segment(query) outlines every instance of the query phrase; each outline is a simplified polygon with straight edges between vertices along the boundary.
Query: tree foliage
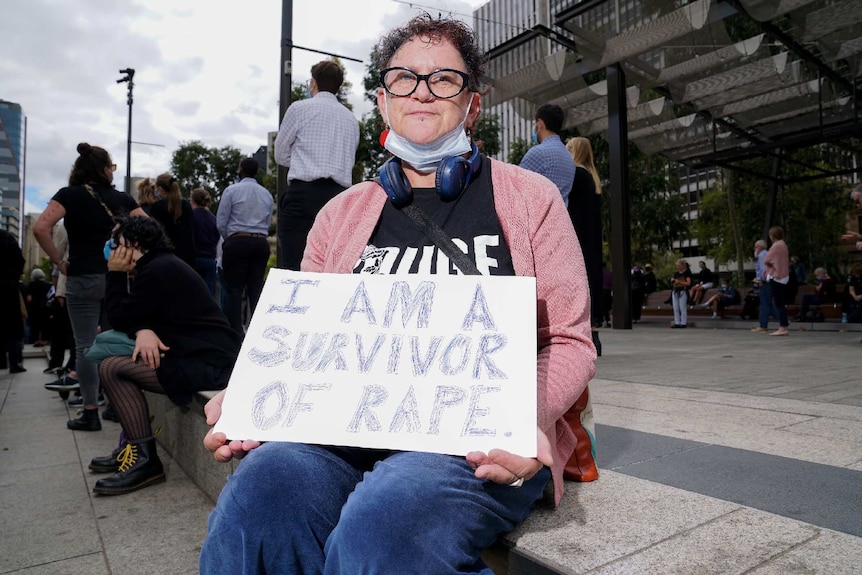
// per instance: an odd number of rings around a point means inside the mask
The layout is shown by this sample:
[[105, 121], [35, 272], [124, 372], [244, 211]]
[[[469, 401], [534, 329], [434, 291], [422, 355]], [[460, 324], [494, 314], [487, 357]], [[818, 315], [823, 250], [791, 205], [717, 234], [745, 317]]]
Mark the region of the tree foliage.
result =
[[530, 145], [526, 140], [518, 138], [510, 145], [507, 160], [509, 164], [519, 165], [521, 161], [530, 147]]
[[482, 141], [482, 151], [489, 156], [494, 156], [501, 150], [500, 135], [500, 121], [499, 116], [486, 112], [482, 112], [478, 117], [473, 129], [472, 137], [476, 142]]
[[[672, 251], [673, 243], [684, 237], [688, 230], [688, 222], [683, 216], [684, 199], [678, 195], [679, 181], [675, 164], [663, 156], [643, 154], [633, 143], [628, 144], [628, 166], [631, 233], [631, 253], [633, 262], [642, 264], [649, 261], [656, 261], [659, 255]], [[609, 243], [613, 237], [610, 221], [610, 164], [608, 142], [599, 136], [591, 136], [596, 167], [602, 180], [603, 208], [603, 220]]]
[[[833, 179], [818, 179], [781, 186], [777, 189], [775, 211], [769, 226], [781, 226], [785, 231], [785, 238], [791, 254], [800, 257], [810, 270], [821, 265], [837, 277], [842, 277], [846, 265], [844, 253], [833, 248], [844, 227], [846, 214], [851, 205], [841, 185]], [[763, 230], [767, 226], [766, 217], [769, 182], [743, 173], [736, 173], [734, 200], [742, 245], [737, 247], [727, 215], [729, 182], [725, 179], [702, 197], [700, 205], [700, 215], [693, 229], [703, 250], [721, 264], [734, 260], [738, 251], [749, 258], [754, 242], [763, 238]], [[784, 162], [780, 175], [787, 180], [817, 174], [816, 167], [828, 167], [828, 159], [822, 156], [823, 150], [816, 147], [794, 152], [792, 158], [800, 162]], [[758, 159], [748, 161], [744, 167], [758, 173], [770, 173], [772, 160]]]
[[235, 181], [239, 163], [245, 157], [240, 150], [231, 146], [225, 146], [220, 148], [208, 147], [198, 140], [181, 143], [179, 148], [173, 153], [171, 163], [171, 172], [178, 181], [184, 196], [188, 198], [192, 189], [202, 187], [209, 191], [213, 199], [213, 205], [216, 206], [224, 189]]

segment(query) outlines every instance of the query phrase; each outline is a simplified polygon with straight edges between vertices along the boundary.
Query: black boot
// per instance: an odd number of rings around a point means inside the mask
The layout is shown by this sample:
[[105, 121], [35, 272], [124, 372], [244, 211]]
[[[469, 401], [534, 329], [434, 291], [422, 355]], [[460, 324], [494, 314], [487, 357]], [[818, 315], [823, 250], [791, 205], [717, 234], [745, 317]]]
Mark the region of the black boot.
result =
[[156, 443], [153, 437], [130, 441], [125, 448], [118, 456], [120, 460], [119, 471], [113, 476], [98, 480], [93, 489], [94, 493], [105, 495], [116, 495], [128, 493], [154, 484], [164, 482], [165, 478], [162, 464], [156, 452]]
[[114, 421], [119, 423], [120, 421], [119, 417], [116, 413], [110, 401], [107, 406], [102, 413], [102, 418], [106, 420]]
[[602, 347], [601, 343], [599, 339], [599, 332], [595, 330], [591, 332], [592, 336], [592, 340], [597, 352], [597, 356], [601, 358], [602, 352]]
[[67, 428], [72, 430], [91, 431], [97, 431], [101, 430], [101, 423], [98, 412], [98, 408], [93, 409], [84, 409], [80, 418], [67, 421]]
[[128, 444], [126, 440], [123, 432], [121, 432], [118, 447], [108, 456], [94, 457], [89, 464], [89, 469], [95, 473], [114, 473], [119, 472], [121, 455], [125, 452], [125, 449]]

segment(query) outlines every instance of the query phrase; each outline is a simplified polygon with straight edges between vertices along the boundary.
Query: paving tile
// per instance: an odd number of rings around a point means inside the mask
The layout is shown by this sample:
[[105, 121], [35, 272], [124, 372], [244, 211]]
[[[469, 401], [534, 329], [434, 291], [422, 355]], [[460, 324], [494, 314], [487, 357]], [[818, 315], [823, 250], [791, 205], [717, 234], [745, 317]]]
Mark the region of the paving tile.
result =
[[752, 570], [749, 575], [786, 575], [791, 574], [810, 575], [856, 575], [862, 572], [862, 548], [859, 538], [828, 530], [820, 530], [817, 536], [777, 556], [770, 561]]
[[819, 530], [802, 523], [748, 509], [740, 509], [673, 536], [590, 572], [590, 575], [628, 575], [661, 573], [665, 575], [726, 575], [730, 573], [745, 573], [787, 551], [816, 537]]
[[536, 512], [507, 539], [515, 543], [519, 551], [538, 555], [564, 573], [584, 573], [699, 526], [739, 509], [738, 505], [610, 471], [603, 471], [599, 481], [581, 484], [569, 483], [562, 506], [553, 512], [545, 511]]

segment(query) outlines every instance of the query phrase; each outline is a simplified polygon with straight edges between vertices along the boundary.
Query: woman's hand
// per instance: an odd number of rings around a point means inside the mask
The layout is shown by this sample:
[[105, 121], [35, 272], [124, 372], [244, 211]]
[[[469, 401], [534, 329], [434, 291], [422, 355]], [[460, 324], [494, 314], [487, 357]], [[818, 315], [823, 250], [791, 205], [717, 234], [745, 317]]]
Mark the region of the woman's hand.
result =
[[126, 246], [120, 245], [112, 251], [108, 263], [108, 270], [118, 272], [129, 272], [135, 269], [136, 264], [133, 258], [133, 254], [134, 250]]
[[157, 369], [160, 365], [160, 360], [164, 351], [168, 351], [170, 348], [164, 344], [152, 330], [148, 329], [142, 329], [136, 332], [136, 341], [135, 348], [132, 355], [132, 360], [136, 361], [139, 355], [146, 365], [152, 369]]
[[510, 484], [522, 479], [529, 480], [545, 466], [552, 466], [553, 460], [550, 443], [545, 433], [537, 427], [537, 458], [525, 458], [500, 449], [493, 449], [486, 454], [481, 452], [471, 452], [466, 455], [467, 462], [475, 471], [475, 477], [503, 484]]
[[847, 230], [841, 237], [842, 240], [849, 241], [862, 240], [862, 234], [853, 231]]
[[[250, 451], [258, 447], [260, 442], [249, 440], [242, 441], [236, 440], [228, 441], [224, 433], [214, 433], [211, 428], [204, 437], [203, 444], [208, 451], [212, 452], [216, 461], [223, 462], [229, 462], [232, 458], [241, 459]], [[211, 426], [220, 419], [223, 400], [226, 392], [222, 390], [205, 405], [204, 410], [206, 417], [206, 423]]]

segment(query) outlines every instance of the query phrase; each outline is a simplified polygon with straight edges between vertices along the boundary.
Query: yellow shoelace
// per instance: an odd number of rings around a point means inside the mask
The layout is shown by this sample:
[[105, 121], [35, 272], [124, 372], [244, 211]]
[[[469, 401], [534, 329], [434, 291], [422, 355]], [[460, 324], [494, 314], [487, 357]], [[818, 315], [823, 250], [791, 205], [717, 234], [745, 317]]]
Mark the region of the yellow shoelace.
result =
[[131, 468], [137, 460], [137, 447], [131, 444], [127, 444], [117, 456], [116, 460], [120, 462], [119, 472], [123, 472]]

